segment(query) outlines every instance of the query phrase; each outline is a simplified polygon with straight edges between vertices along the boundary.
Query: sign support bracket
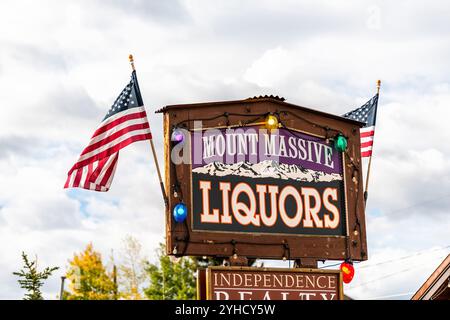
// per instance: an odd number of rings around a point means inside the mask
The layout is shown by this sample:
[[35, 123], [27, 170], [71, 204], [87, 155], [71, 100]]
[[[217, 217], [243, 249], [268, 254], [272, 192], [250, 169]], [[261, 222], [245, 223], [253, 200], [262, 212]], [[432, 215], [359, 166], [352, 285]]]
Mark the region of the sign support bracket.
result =
[[312, 258], [304, 258], [300, 259], [296, 259], [294, 262], [294, 268], [312, 268], [316, 269], [318, 265], [318, 261], [316, 259]]
[[228, 258], [230, 259], [229, 260], [230, 266], [248, 266], [248, 258], [243, 256], [232, 256]]

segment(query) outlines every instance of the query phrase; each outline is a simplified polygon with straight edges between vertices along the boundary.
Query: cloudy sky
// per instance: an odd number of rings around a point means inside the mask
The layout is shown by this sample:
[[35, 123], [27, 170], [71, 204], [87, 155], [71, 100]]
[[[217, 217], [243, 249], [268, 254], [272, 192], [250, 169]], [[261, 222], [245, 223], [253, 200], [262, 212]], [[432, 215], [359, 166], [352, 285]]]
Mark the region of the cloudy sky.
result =
[[39, 266], [56, 265], [61, 267], [44, 287], [46, 298], [55, 299], [69, 258], [91, 241], [105, 257], [119, 250], [124, 237], [131, 234], [142, 243], [148, 258], [155, 259], [154, 251], [164, 234], [163, 202], [159, 193], [157, 178], [148, 143], [138, 142], [122, 151], [112, 189], [106, 193], [62, 189], [66, 175], [106, 112], [129, 78], [128, 53], [134, 53], [141, 87], [158, 153], [162, 156], [162, 118], [152, 111], [169, 104], [241, 99], [262, 94], [281, 95], [292, 103], [340, 115], [361, 105], [375, 93], [377, 78], [382, 80], [367, 216], [369, 260], [358, 265], [354, 281], [345, 287], [345, 293], [355, 298], [409, 298], [450, 251], [450, 132], [447, 127], [450, 111], [450, 5], [445, 1], [388, 1], [199, 1], [195, 0], [177, 1], [28, 1], [1, 1], [0, 8], [0, 97], [2, 112], [0, 122], [0, 298], [19, 299], [23, 294], [12, 273], [21, 267], [21, 250], [39, 258]]

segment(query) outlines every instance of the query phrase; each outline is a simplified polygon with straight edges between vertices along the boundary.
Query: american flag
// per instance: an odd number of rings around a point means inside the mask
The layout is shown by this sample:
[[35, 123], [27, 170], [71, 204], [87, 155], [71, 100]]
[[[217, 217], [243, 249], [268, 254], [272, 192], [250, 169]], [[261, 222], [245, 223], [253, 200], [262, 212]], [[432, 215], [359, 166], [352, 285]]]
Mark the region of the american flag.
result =
[[361, 157], [370, 157], [372, 154], [375, 127], [377, 110], [378, 98], [379, 94], [377, 94], [359, 108], [349, 112], [343, 115], [343, 117], [358, 121], [366, 123], [364, 127], [360, 129]]
[[135, 71], [133, 71], [129, 82], [122, 91], [91, 138], [88, 146], [84, 149], [75, 165], [70, 169], [64, 188], [76, 187], [98, 191], [108, 191], [112, 182], [117, 165], [119, 154], [119, 150], [134, 142], [152, 138], [147, 118], [137, 80]]

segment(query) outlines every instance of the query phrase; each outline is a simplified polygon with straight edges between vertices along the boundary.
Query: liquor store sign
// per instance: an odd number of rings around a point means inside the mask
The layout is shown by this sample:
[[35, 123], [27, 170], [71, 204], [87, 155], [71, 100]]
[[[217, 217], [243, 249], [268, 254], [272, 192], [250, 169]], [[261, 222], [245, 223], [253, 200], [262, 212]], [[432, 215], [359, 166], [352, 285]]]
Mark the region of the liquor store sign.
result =
[[206, 272], [206, 288], [207, 292], [206, 297], [210, 300], [339, 300], [343, 299], [343, 289], [340, 271], [334, 270], [306, 269], [274, 269], [243, 267], [209, 267]]
[[192, 187], [192, 229], [195, 231], [309, 235], [342, 236], [346, 233], [345, 195], [342, 154], [333, 147], [332, 141], [304, 133], [285, 129], [269, 130], [259, 129], [251, 126], [237, 129], [221, 129], [191, 133]]

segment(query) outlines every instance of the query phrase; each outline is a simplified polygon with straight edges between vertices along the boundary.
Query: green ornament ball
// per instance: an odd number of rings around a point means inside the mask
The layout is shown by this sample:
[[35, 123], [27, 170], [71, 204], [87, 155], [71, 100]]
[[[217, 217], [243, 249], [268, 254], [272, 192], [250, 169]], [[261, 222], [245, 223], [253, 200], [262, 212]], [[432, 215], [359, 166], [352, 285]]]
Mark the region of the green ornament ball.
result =
[[347, 148], [348, 143], [346, 138], [343, 135], [339, 134], [335, 139], [334, 144], [335, 148], [340, 152], [344, 152]]

